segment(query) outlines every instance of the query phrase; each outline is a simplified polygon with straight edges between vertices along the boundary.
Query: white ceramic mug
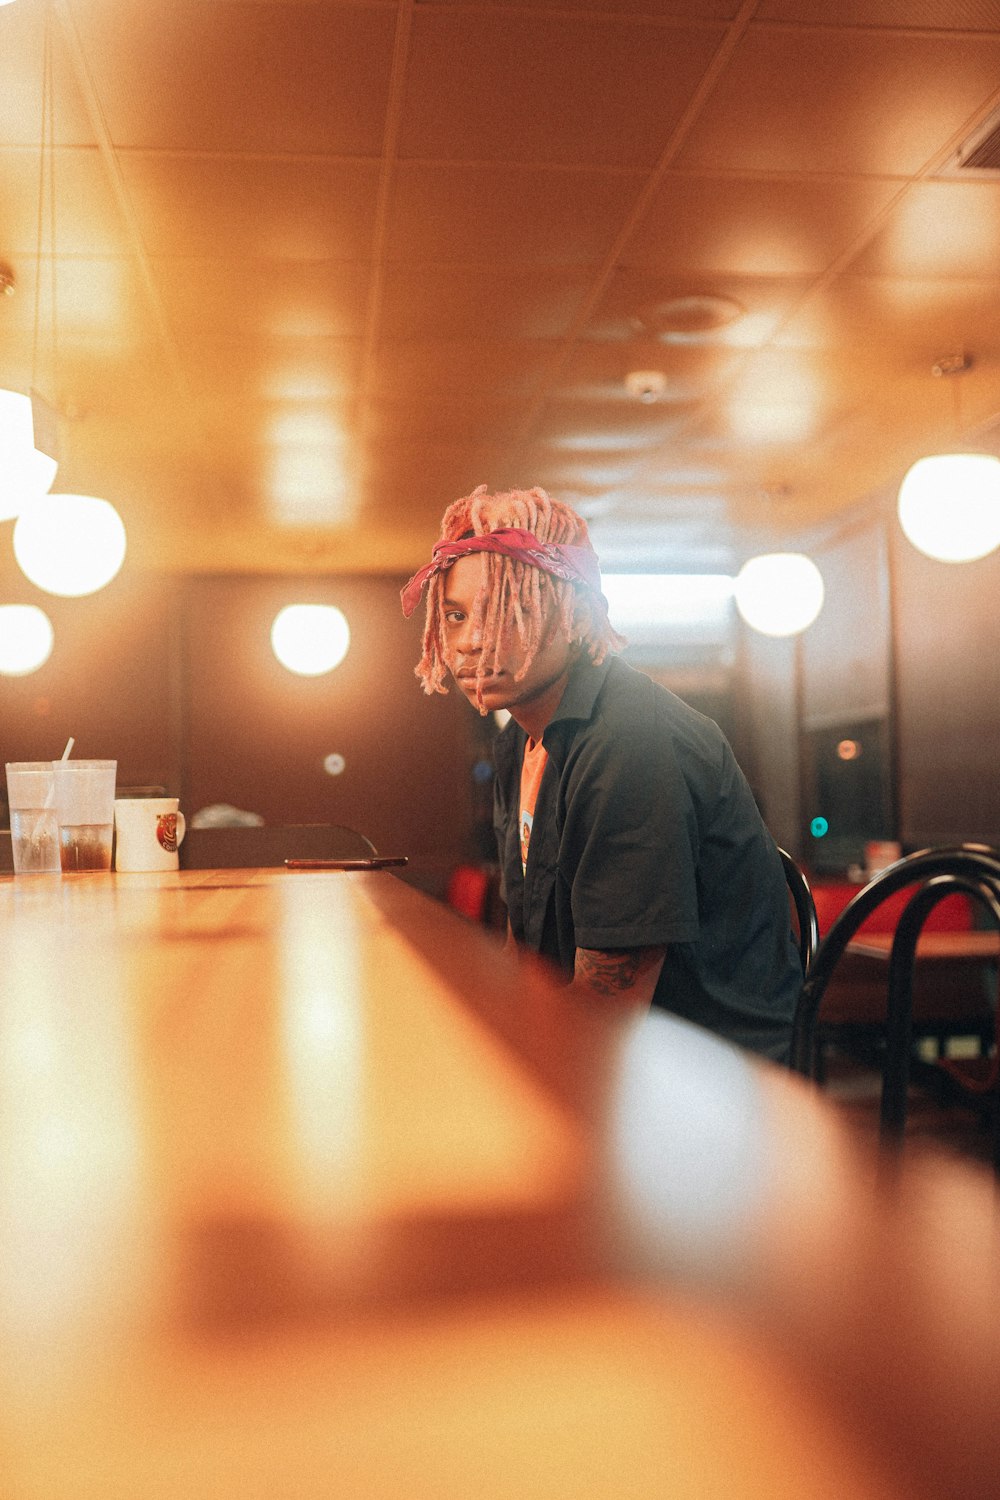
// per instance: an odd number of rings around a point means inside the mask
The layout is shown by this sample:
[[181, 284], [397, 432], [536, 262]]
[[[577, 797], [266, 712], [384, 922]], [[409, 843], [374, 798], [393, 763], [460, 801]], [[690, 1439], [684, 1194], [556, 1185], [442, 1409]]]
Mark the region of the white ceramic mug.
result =
[[133, 799], [116, 799], [114, 806], [116, 840], [115, 869], [124, 872], [154, 872], [175, 871], [179, 868], [178, 847], [184, 837], [186, 826], [183, 814], [178, 812], [178, 798], [137, 798]]

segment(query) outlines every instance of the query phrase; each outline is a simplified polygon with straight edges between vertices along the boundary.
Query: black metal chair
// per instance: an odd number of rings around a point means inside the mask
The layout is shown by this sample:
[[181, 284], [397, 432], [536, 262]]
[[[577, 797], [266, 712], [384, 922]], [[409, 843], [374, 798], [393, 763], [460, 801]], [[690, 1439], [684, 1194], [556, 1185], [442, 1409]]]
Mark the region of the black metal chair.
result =
[[[901, 859], [870, 881], [839, 915], [820, 944], [801, 993], [794, 1025], [792, 1067], [810, 1077], [814, 1070], [814, 1045], [817, 1017], [824, 992], [842, 956], [861, 926], [885, 899], [910, 886], [918, 886], [897, 923], [887, 968], [885, 1050], [880, 1117], [882, 1139], [895, 1142], [901, 1138], [905, 1125], [912, 1047], [913, 980], [917, 940], [929, 913], [941, 899], [959, 892], [974, 897], [1000, 927], [1000, 852], [987, 846], [967, 844], [945, 848], [923, 850]], [[1000, 1170], [1000, 1112], [994, 1143], [995, 1161]]]
[[179, 847], [179, 866], [188, 869], [226, 868], [259, 868], [281, 866], [288, 858], [349, 859], [369, 857], [377, 852], [371, 841], [364, 835], [344, 825], [322, 824], [276, 825], [228, 826], [209, 828], [189, 828]]
[[804, 873], [795, 860], [787, 851], [778, 847], [796, 919], [800, 959], [804, 977], [809, 974], [819, 942], [819, 929], [816, 907], [811, 888]]

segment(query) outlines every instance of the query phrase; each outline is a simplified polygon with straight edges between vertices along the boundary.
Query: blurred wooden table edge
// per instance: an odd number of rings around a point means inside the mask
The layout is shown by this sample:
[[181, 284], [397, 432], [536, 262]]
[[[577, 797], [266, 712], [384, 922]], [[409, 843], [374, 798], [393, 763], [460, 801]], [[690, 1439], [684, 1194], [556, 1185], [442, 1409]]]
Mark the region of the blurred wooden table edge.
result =
[[[10, 1359], [0, 1382], [0, 1454], [11, 1474], [3, 1500], [93, 1500], [120, 1491], [140, 1500], [243, 1500], [245, 1494], [364, 1497], [661, 1496], [700, 1500], [732, 1493], [809, 1500], [992, 1500], [1000, 1458], [993, 1397], [1000, 1360], [1000, 1249], [995, 1188], [989, 1175], [922, 1154], [887, 1161], [865, 1152], [814, 1088], [660, 1012], [644, 1018], [581, 1004], [545, 970], [387, 873], [217, 870], [166, 877], [79, 876], [0, 892], [8, 928], [0, 991], [0, 1144], [8, 1170], [0, 1196], [0, 1324]], [[331, 1221], [339, 1192], [358, 1192], [364, 1212]], [[39, 1268], [51, 1261], [59, 1275], [40, 1296]]]

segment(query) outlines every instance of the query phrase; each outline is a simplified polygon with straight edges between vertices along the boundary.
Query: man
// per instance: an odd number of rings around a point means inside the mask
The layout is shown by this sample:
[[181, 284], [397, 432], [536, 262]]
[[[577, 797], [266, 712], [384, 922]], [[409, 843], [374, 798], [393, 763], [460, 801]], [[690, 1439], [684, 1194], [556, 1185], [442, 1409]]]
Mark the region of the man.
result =
[[511, 934], [518, 942], [555, 960], [578, 988], [641, 1006], [657, 1004], [764, 1055], [787, 1062], [795, 1001], [802, 982], [780, 857], [719, 727], [613, 654], [625, 644], [610, 626], [597, 563], [583, 519], [539, 489], [492, 495], [483, 486], [447, 509], [431, 561], [402, 590], [404, 613], [411, 614], [428, 584], [422, 659], [416, 670], [427, 692], [445, 692], [448, 674], [482, 714], [508, 708], [512, 718], [497, 739], [494, 820]]

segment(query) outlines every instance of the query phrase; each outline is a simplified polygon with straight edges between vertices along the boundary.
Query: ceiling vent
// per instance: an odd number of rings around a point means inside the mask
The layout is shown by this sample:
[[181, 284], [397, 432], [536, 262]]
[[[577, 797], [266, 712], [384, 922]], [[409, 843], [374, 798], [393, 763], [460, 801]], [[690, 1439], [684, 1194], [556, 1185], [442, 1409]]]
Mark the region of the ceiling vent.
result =
[[959, 172], [987, 172], [1000, 175], [1000, 111], [996, 111], [984, 123], [959, 149], [956, 164]]

